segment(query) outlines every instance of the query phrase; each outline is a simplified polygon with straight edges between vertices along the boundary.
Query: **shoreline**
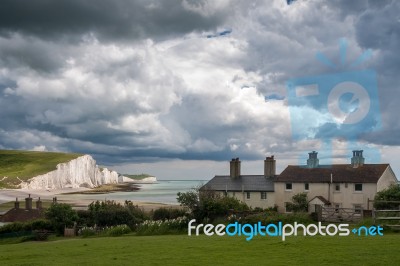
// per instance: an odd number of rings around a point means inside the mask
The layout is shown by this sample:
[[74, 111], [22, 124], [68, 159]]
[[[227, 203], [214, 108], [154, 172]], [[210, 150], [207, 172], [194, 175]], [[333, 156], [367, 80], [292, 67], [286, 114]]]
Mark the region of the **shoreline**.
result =
[[63, 195], [72, 194], [108, 194], [118, 192], [132, 192], [139, 191], [141, 188], [140, 184], [135, 183], [123, 182], [125, 183], [109, 184], [105, 184], [98, 187], [92, 188], [85, 190], [81, 191], [77, 191], [62, 193]]
[[[13, 202], [17, 199], [23, 207], [24, 205], [25, 198], [31, 197], [33, 200], [33, 204], [39, 199], [44, 202], [52, 202], [53, 197], [56, 197], [58, 203], [66, 203], [72, 205], [74, 209], [86, 209], [91, 203], [101, 199], [79, 198], [68, 197], [70, 195], [76, 194], [86, 196], [104, 194], [106, 200], [108, 195], [117, 192], [133, 192], [132, 190], [124, 191], [125, 190], [114, 191], [108, 190], [96, 192], [89, 188], [65, 188], [63, 189], [57, 189], [49, 190], [45, 189], [39, 190], [15, 189], [0, 189], [0, 206], [5, 203]], [[172, 203], [154, 202], [150, 200], [143, 201], [139, 200], [130, 200], [134, 205], [146, 211], [151, 211], [160, 208], [182, 208], [178, 203], [174, 204]], [[123, 204], [125, 203], [125, 199], [112, 199], [116, 202]], [[138, 187], [135, 191], [141, 190], [139, 186]], [[63, 197], [63, 195], [67, 196]]]

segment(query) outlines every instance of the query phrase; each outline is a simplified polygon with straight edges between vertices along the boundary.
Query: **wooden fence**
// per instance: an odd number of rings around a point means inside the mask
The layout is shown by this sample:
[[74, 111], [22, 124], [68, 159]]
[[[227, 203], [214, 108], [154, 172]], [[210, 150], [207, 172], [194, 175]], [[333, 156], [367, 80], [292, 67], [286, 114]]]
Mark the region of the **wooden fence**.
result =
[[75, 230], [76, 232], [75, 228], [65, 228], [64, 231], [64, 236], [67, 237], [72, 237], [76, 236]]
[[345, 208], [325, 207], [320, 205], [316, 205], [316, 209], [318, 220], [318, 221], [325, 222], [357, 222], [363, 219], [363, 210], [361, 209]]
[[400, 229], [400, 201], [385, 201], [381, 200], [379, 201], [369, 200], [368, 204], [370, 203], [374, 204], [375, 203], [381, 203], [386, 204], [386, 209], [379, 209], [373, 208], [372, 213], [374, 224], [378, 224], [393, 228]]

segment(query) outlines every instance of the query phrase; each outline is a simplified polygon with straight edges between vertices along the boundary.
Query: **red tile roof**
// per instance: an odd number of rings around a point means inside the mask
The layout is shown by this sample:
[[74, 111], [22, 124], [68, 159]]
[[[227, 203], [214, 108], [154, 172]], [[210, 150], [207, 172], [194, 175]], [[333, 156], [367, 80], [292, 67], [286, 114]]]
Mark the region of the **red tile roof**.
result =
[[322, 183], [331, 181], [331, 173], [333, 183], [377, 183], [377, 182], [389, 165], [390, 164], [365, 164], [356, 168], [355, 168], [350, 164], [339, 164], [337, 165], [322, 165], [316, 168], [309, 168], [305, 166], [294, 166], [290, 165], [277, 177], [276, 182], [295, 182]]

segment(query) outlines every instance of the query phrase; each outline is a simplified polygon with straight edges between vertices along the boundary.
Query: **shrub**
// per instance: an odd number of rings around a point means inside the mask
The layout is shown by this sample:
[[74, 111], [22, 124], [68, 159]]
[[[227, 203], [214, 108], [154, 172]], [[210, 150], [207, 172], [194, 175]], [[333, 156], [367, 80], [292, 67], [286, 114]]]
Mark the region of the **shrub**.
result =
[[24, 229], [28, 231], [31, 230], [37, 230], [41, 231], [45, 230], [49, 231], [53, 230], [53, 226], [51, 222], [49, 220], [43, 219], [39, 219], [35, 220], [27, 222], [24, 223]]
[[192, 189], [192, 190], [185, 192], [178, 192], [177, 195], [177, 201], [181, 204], [179, 205], [184, 206], [188, 208], [193, 212], [194, 211], [198, 208], [200, 199], [199, 198], [199, 189]]
[[158, 220], [173, 219], [184, 216], [186, 214], [186, 210], [167, 208], [158, 208], [160, 209], [156, 209], [153, 214], [153, 220]]
[[308, 210], [308, 204], [307, 193], [303, 192], [304, 193], [299, 193], [293, 196], [292, 198], [292, 202], [288, 203], [286, 208], [294, 212], [307, 212]]
[[96, 235], [96, 233], [97, 233], [95, 229], [91, 227], [84, 227], [78, 230], [78, 235], [82, 236], [83, 237], [88, 237]]
[[214, 197], [210, 197], [202, 199], [201, 204], [199, 209], [196, 213], [195, 217], [199, 222], [205, 218], [210, 219], [211, 221], [219, 217], [224, 217], [229, 213], [227, 212], [231, 210], [240, 211], [244, 211], [249, 210], [249, 207], [235, 198], [231, 197], [221, 197], [218, 196]]
[[22, 235], [21, 242], [28, 241], [37, 240], [42, 241], [47, 239], [49, 235], [50, 231], [52, 231], [53, 226], [50, 221], [42, 219], [35, 220], [26, 222], [16, 222], [5, 225], [0, 228], [0, 235], [3, 237], [21, 237]]
[[[400, 204], [400, 186], [398, 185], [391, 185], [391, 186], [379, 192], [375, 195], [374, 202], [374, 208], [379, 209], [398, 209]], [[386, 201], [396, 201], [394, 202], [384, 202]]]
[[176, 233], [180, 233], [187, 230], [188, 219], [185, 217], [177, 217], [179, 218], [172, 219], [168, 219], [163, 221], [161, 220], [154, 221], [150, 220], [145, 221], [142, 223], [137, 225], [136, 228], [136, 233], [139, 235], [159, 235]]
[[118, 236], [130, 233], [132, 232], [130, 228], [126, 225], [115, 225], [117, 226], [96, 227], [98, 226], [90, 227], [82, 227], [82, 228], [78, 230], [78, 235], [83, 237], [98, 236]]
[[37, 219], [39, 220], [35, 220], [22, 223], [23, 222], [16, 222], [5, 225], [0, 228], [0, 233], [1, 237], [22, 237], [21, 242], [37, 240], [35, 241], [42, 241], [47, 240], [50, 233], [53, 229], [53, 225], [50, 221], [42, 219]]
[[25, 223], [19, 222], [15, 222], [13, 223], [7, 224], [1, 227], [0, 228], [0, 234], [6, 233], [10, 233], [17, 232], [25, 231], [24, 224]]
[[242, 211], [249, 210], [249, 207], [244, 203], [235, 198], [231, 197], [223, 197], [213, 191], [205, 190], [194, 189], [190, 191], [183, 193], [178, 193], [178, 201], [181, 205], [186, 207], [190, 210], [193, 217], [198, 221], [209, 220], [213, 220], [217, 218], [225, 217], [228, 213], [229, 210]]
[[134, 206], [130, 201], [126, 201], [124, 205], [121, 204], [114, 201], [105, 201], [103, 202], [97, 201], [90, 204], [88, 212], [80, 212], [80, 220], [82, 224], [91, 225], [96, 225], [104, 227], [107, 226], [112, 226], [116, 225], [125, 224], [133, 228], [135, 224], [139, 223], [148, 218], [146, 214], [137, 206]]
[[50, 221], [53, 226], [54, 230], [59, 234], [63, 234], [64, 230], [65, 227], [69, 227], [73, 226], [74, 222], [78, 220], [78, 217], [76, 211], [74, 211], [70, 205], [62, 203], [54, 203], [47, 209], [46, 214], [46, 218]]
[[131, 229], [126, 225], [120, 225], [113, 227], [108, 230], [108, 235], [111, 236], [115, 237], [116, 236], [120, 236], [126, 234], [131, 233]]

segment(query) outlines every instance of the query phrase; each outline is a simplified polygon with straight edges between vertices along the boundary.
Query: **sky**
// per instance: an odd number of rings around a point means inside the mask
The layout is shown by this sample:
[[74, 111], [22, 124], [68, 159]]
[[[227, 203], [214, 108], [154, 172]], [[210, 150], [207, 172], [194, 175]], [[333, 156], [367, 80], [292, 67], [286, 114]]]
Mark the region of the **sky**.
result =
[[[327, 1], [307, 0], [287, 1], [190, 0], [138, 1], [80, 0], [1, 0], [0, 5], [0, 148], [73, 152], [91, 154], [100, 165], [107, 166], [122, 173], [150, 173], [161, 179], [210, 179], [216, 174], [229, 174], [228, 160], [238, 157], [242, 160], [242, 174], [262, 174], [265, 156], [275, 155], [278, 174], [289, 164], [304, 164], [309, 151], [317, 150], [321, 164], [350, 163], [351, 149], [363, 149], [367, 163], [389, 163], [400, 177], [399, 99], [400, 95], [398, 79], [400, 72], [400, 3], [396, 1]], [[293, 98], [288, 84], [299, 79], [319, 85], [319, 97]], [[330, 82], [337, 79], [341, 82], [355, 82], [368, 92], [363, 98], [356, 93], [339, 95], [336, 102], [328, 100], [335, 88]], [[360, 120], [349, 124], [351, 114], [363, 108], [369, 112]], [[355, 64], [362, 54], [364, 59]]]

